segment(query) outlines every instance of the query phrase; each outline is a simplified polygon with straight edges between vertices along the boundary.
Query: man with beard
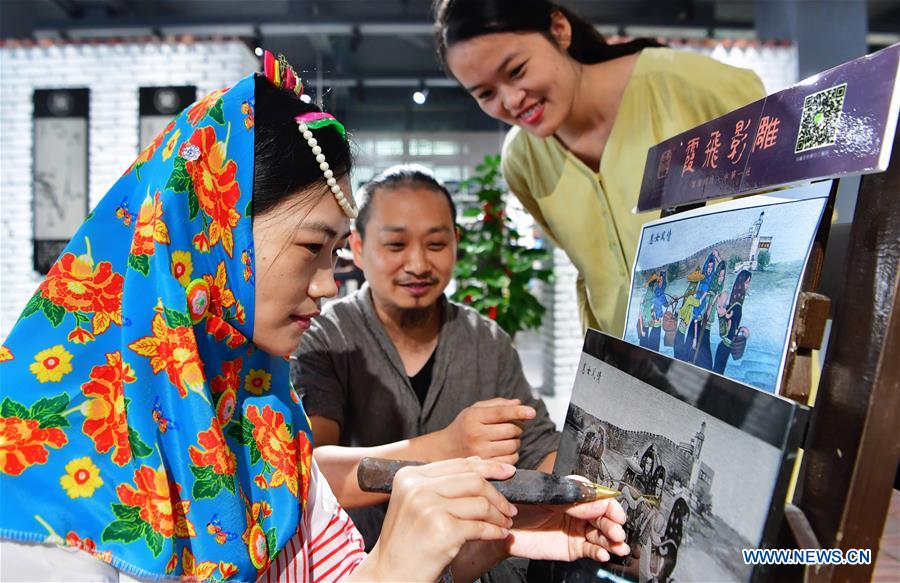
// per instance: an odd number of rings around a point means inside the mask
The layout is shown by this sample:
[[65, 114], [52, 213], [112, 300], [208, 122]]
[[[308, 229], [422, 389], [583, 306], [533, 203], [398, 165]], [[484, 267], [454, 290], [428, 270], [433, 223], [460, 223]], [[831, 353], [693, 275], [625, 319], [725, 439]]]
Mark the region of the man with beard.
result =
[[342, 505], [348, 509], [370, 548], [377, 538], [383, 516], [383, 507], [365, 508], [388, 500], [386, 495], [360, 492], [356, 479], [357, 462], [366, 456], [425, 461], [474, 456], [515, 464], [521, 468], [551, 471], [560, 439], [542, 401], [535, 397], [522, 372], [521, 363], [508, 335], [493, 322], [466, 306], [450, 301], [443, 293], [453, 274], [457, 252], [456, 208], [448, 191], [424, 167], [400, 166], [386, 170], [361, 189], [359, 214], [350, 241], [355, 263], [363, 270], [367, 282], [354, 294], [327, 304], [305, 335], [292, 368], [293, 383], [299, 389], [313, 428], [316, 460]]

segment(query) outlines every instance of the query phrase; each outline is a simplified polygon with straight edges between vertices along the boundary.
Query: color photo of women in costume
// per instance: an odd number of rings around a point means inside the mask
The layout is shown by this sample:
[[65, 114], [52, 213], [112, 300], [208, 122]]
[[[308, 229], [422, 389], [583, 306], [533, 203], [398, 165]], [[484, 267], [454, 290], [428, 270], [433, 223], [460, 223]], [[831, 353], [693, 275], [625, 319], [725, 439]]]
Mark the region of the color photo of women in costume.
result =
[[644, 297], [641, 308], [641, 314], [638, 321], [638, 331], [641, 346], [655, 350], [659, 350], [660, 342], [660, 331], [663, 314], [667, 304], [665, 291], [667, 286], [665, 272], [653, 272], [647, 282]]
[[767, 196], [759, 196], [718, 204], [645, 224], [634, 267], [624, 340], [774, 393], [779, 383], [794, 306], [810, 248], [820, 220], [831, 182], [823, 182]]

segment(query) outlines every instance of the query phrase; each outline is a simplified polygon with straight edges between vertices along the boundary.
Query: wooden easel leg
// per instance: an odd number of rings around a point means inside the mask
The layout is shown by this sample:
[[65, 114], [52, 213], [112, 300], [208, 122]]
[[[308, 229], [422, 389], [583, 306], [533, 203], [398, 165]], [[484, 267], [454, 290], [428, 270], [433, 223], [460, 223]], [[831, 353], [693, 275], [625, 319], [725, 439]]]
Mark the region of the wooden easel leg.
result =
[[895, 136], [891, 164], [886, 172], [863, 177], [851, 232], [843, 289], [836, 301], [832, 330], [806, 448], [806, 472], [798, 503], [808, 518], [823, 548], [872, 549], [872, 563], [868, 565], [846, 565], [807, 569], [807, 576], [810, 581], [868, 581], [871, 577], [888, 508], [900, 450], [900, 269], [900, 137], [900, 131]]

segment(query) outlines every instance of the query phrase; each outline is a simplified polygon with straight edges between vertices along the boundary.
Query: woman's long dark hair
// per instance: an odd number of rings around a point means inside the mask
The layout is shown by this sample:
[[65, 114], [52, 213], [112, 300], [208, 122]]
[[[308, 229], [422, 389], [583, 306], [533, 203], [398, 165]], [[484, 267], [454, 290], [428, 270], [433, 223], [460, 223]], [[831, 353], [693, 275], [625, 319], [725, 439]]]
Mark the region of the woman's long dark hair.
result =
[[751, 272], [745, 269], [740, 271], [737, 276], [733, 285], [730, 298], [730, 304], [740, 303], [741, 304], [744, 302], [746, 293], [746, 286], [747, 282], [751, 277]]
[[677, 498], [669, 515], [663, 540], [672, 540], [676, 547], [680, 546], [684, 531], [684, 524], [690, 515], [690, 510], [686, 502], [683, 498]]
[[[305, 113], [321, 111], [316, 105], [304, 103], [292, 92], [277, 88], [261, 74], [255, 77], [255, 104], [254, 127], [255, 133], [254, 176], [252, 206], [252, 216], [262, 215], [273, 208], [286, 198], [320, 184], [322, 197], [329, 193], [323, 173], [309, 146], [299, 133], [295, 117]], [[349, 174], [352, 166], [352, 157], [349, 143], [331, 125], [312, 131], [336, 179], [340, 179]]]
[[452, 75], [446, 61], [446, 50], [455, 43], [488, 34], [508, 32], [515, 33], [537, 32], [542, 34], [555, 44], [550, 32], [553, 12], [560, 11], [566, 18], [572, 27], [572, 37], [568, 52], [572, 58], [583, 64], [597, 63], [636, 53], [644, 48], [664, 46], [652, 39], [640, 38], [625, 43], [609, 44], [591, 24], [567, 8], [546, 0], [434, 0], [436, 46], [439, 59], [447, 73]]

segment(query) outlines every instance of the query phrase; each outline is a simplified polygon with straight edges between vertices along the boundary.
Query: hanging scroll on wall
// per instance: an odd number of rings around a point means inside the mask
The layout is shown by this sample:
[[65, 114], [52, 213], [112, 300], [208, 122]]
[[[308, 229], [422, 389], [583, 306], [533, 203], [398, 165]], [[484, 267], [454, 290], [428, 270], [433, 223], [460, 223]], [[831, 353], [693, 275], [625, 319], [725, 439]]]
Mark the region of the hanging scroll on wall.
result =
[[165, 87], [141, 87], [139, 91], [139, 136], [138, 151], [144, 150], [152, 141], [176, 115], [196, 100], [196, 86], [167, 86]]
[[45, 275], [86, 217], [89, 207], [88, 194], [88, 114], [89, 90], [85, 88], [68, 89], [40, 89], [34, 91], [33, 211], [34, 242], [33, 251], [33, 267], [38, 272]]

